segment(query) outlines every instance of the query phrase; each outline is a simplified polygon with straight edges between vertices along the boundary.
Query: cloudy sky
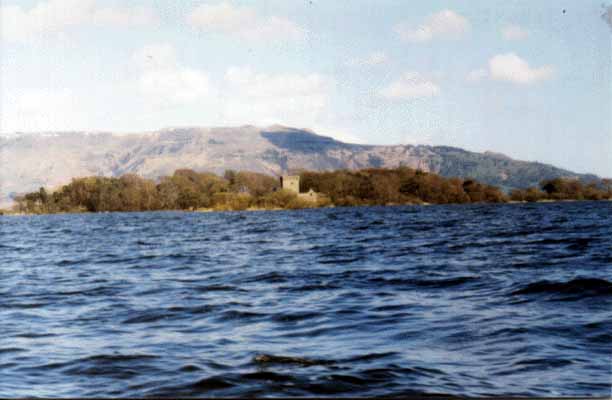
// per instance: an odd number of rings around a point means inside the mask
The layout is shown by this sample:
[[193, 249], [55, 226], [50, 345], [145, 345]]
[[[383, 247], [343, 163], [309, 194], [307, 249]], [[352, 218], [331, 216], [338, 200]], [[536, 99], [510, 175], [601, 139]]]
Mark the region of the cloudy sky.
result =
[[173, 126], [221, 126], [281, 124], [309, 129], [347, 141], [378, 144], [414, 143], [459, 146], [470, 150], [503, 152], [515, 158], [542, 161], [578, 171], [612, 176], [611, 66], [612, 10], [605, 0], [500, 1], [310, 0], [210, 1], [180, 0], [0, 0], [1, 35], [0, 40], [0, 130], [5, 136], [17, 132], [75, 130], [134, 132]]

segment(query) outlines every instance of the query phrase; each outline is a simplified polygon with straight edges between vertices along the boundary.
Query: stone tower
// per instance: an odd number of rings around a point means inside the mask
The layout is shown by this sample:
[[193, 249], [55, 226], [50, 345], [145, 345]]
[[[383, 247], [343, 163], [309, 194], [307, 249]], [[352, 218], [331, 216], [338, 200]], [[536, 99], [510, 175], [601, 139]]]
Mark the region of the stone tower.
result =
[[284, 175], [280, 177], [281, 188], [284, 189], [294, 192], [298, 194], [300, 193], [300, 177], [296, 175]]

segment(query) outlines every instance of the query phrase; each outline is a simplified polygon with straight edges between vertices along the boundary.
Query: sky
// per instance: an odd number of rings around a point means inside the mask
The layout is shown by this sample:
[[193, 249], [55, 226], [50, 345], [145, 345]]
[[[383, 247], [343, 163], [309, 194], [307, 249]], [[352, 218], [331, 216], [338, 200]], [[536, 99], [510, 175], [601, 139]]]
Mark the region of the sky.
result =
[[344, 141], [373, 144], [421, 144], [458, 146], [468, 150], [501, 152], [517, 159], [549, 163], [575, 171], [612, 177], [612, 6], [609, 0], [498, 1], [312, 0], [205, 1], [185, 0], [0, 0], [0, 133], [7, 136], [17, 132], [88, 131], [138, 132], [183, 126], [285, 125], [309, 130]]

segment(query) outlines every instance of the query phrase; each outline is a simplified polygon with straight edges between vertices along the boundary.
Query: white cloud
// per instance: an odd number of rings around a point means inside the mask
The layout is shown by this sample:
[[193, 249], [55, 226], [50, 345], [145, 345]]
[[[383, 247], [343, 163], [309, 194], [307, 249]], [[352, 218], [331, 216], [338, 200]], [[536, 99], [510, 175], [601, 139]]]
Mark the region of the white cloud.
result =
[[144, 26], [157, 23], [157, 16], [151, 9], [144, 7], [135, 7], [130, 9], [124, 8], [103, 8], [95, 11], [92, 16], [92, 20], [95, 24], [104, 26], [108, 25], [115, 26]]
[[214, 5], [203, 4], [195, 8], [187, 17], [187, 22], [195, 28], [203, 32], [233, 35], [241, 39], [253, 41], [274, 40], [300, 40], [305, 37], [306, 31], [292, 21], [283, 17], [275, 16], [263, 16], [258, 14], [254, 8], [246, 6], [234, 6], [226, 2]]
[[467, 77], [467, 81], [476, 82], [488, 79], [511, 82], [518, 84], [531, 84], [551, 79], [555, 76], [555, 69], [551, 66], [543, 66], [535, 68], [530, 66], [529, 63], [514, 53], [498, 54], [489, 60], [487, 68], [476, 69], [470, 72]]
[[157, 17], [153, 11], [144, 7], [129, 8], [125, 7], [100, 7], [96, 0], [46, 0], [38, 3], [30, 9], [25, 9], [19, 6], [9, 5], [0, 7], [0, 19], [2, 40], [13, 41], [19, 41], [50, 34], [56, 34], [75, 27], [92, 25], [101, 26], [139, 26], [157, 23]]
[[[214, 124], [242, 125], [246, 124], [267, 125], [279, 123], [288, 125], [310, 127], [314, 126], [319, 122], [324, 122], [327, 115], [330, 95], [335, 86], [332, 78], [318, 74], [279, 73], [271, 74], [258, 72], [250, 67], [229, 67], [220, 79], [212, 80], [207, 71], [182, 64], [178, 59], [174, 48], [168, 44], [155, 44], [144, 47], [133, 54], [132, 63], [137, 69], [137, 90], [143, 95], [141, 99], [154, 108], [162, 109], [168, 106], [180, 105], [185, 107], [197, 105], [205, 108], [208, 116], [216, 118]], [[204, 124], [212, 122], [203, 120]]]
[[225, 74], [225, 86], [223, 91], [226, 95], [224, 114], [226, 120], [232, 123], [248, 123], [264, 125], [278, 123], [296, 126], [312, 126], [323, 118], [328, 106], [330, 93], [334, 90], [334, 83], [330, 78], [317, 74], [296, 74], [292, 73], [278, 74], [271, 74], [257, 73], [249, 67], [230, 67]]
[[491, 78], [495, 80], [500, 80], [523, 84], [529, 84], [550, 79], [554, 76], [554, 68], [551, 66], [544, 66], [536, 68], [532, 68], [525, 60], [513, 53], [508, 53], [495, 56], [489, 60], [489, 73]]
[[424, 98], [428, 98], [436, 96], [440, 93], [440, 88], [433, 82], [425, 78], [416, 72], [405, 72], [402, 77], [388, 86], [380, 90], [378, 93], [381, 97], [394, 100], [406, 100]]
[[152, 102], [159, 105], [173, 105], [190, 103], [207, 97], [213, 94], [207, 71], [183, 66], [178, 62], [174, 48], [168, 44], [156, 44], [146, 46], [135, 53], [132, 58], [133, 63], [139, 68], [140, 74], [138, 80], [138, 86], [141, 93]]
[[465, 17], [451, 10], [443, 10], [439, 12], [431, 15], [418, 27], [414, 27], [404, 22], [395, 26], [395, 30], [399, 35], [402, 40], [410, 42], [425, 42], [437, 38], [443, 38], [452, 39], [461, 37], [471, 30], [471, 24]]
[[521, 40], [525, 39], [529, 36], [529, 32], [523, 28], [517, 25], [507, 25], [502, 30], [502, 35], [504, 39], [512, 41], [517, 40]]
[[3, 134], [20, 131], [24, 132], [63, 130], [71, 130], [87, 126], [86, 116], [82, 111], [82, 101], [69, 89], [26, 89], [10, 91], [10, 95], [2, 95], [0, 126]]
[[381, 51], [376, 51], [378, 52], [373, 52], [362, 58], [356, 58], [348, 61], [347, 65], [353, 67], [359, 67], [363, 66], [370, 67], [387, 64], [389, 62], [389, 58], [386, 53]]
[[210, 93], [210, 88], [208, 75], [204, 71], [182, 67], [177, 69], [171, 69], [153, 70], [145, 72], [140, 78], [139, 82], [141, 91], [144, 95], [149, 96], [156, 101], [163, 103], [179, 104], [184, 103], [189, 103], [206, 96]]
[[152, 44], [145, 46], [134, 53], [132, 57], [132, 62], [139, 68], [143, 70], [174, 68], [178, 66], [178, 62], [175, 49], [172, 45], [165, 43], [160, 43], [156, 44]]

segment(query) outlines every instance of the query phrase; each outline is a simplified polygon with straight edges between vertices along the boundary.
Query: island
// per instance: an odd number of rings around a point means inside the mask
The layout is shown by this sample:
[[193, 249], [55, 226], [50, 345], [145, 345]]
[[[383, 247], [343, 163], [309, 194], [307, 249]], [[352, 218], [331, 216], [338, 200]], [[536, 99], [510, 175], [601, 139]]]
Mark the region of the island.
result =
[[297, 209], [323, 207], [390, 205], [494, 203], [578, 200], [612, 200], [612, 179], [602, 179], [585, 182], [577, 179], [557, 178], [541, 182], [540, 186], [513, 190], [507, 193], [494, 186], [481, 183], [473, 179], [448, 178], [418, 169], [401, 166], [393, 169], [373, 168], [359, 170], [313, 171], [304, 171], [276, 178], [262, 173], [228, 170], [221, 176], [208, 172], [199, 172], [189, 169], [177, 169], [172, 175], [153, 180], [129, 173], [120, 177], [92, 176], [72, 179], [70, 183], [55, 189], [42, 187], [37, 191], [17, 196], [11, 213], [32, 214], [90, 212], [124, 212], [174, 210], [197, 211], [227, 211]]

